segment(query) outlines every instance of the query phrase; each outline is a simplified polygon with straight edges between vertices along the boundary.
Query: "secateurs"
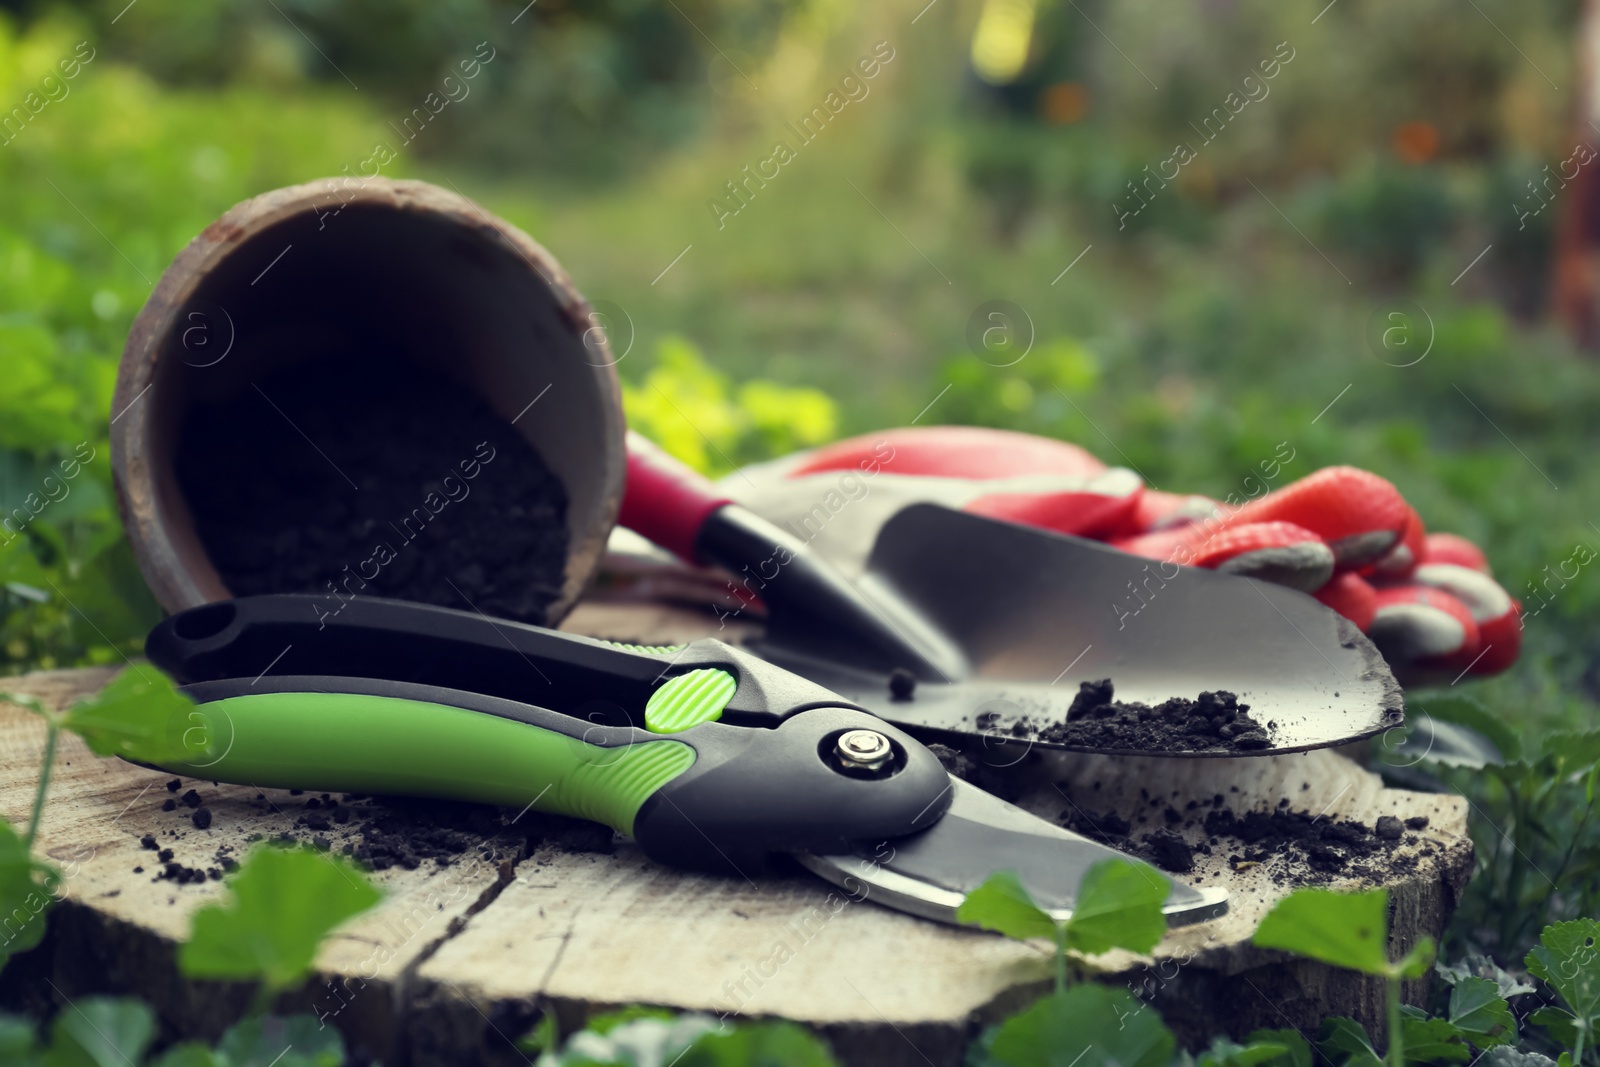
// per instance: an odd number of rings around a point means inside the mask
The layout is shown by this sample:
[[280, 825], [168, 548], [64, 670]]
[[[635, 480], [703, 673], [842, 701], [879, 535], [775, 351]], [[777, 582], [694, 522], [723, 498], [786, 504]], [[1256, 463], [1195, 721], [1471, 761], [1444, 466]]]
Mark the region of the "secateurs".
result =
[[[179, 613], [158, 625], [146, 642], [150, 659], [185, 684], [203, 724], [183, 761], [162, 763], [163, 771], [263, 786], [448, 798], [539, 810], [597, 821], [633, 837], [651, 859], [681, 867], [739, 869], [781, 852], [856, 896], [948, 923], [965, 894], [997, 869], [1013, 869], [1042, 906], [1067, 914], [1083, 871], [1101, 859], [1122, 855], [954, 779], [921, 742], [817, 684], [713, 639], [672, 647], [627, 646], [400, 600], [358, 599], [319, 630], [309, 596], [280, 595], [221, 602]], [[1177, 883], [1164, 908], [1173, 923], [1200, 921], [1226, 910], [1226, 892]]]

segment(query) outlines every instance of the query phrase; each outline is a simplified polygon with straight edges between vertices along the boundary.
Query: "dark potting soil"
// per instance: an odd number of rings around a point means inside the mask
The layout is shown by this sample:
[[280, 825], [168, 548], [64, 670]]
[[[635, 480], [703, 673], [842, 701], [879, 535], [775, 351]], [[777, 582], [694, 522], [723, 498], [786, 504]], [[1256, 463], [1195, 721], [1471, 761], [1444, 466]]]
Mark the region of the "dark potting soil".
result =
[[996, 768], [954, 747], [938, 743], [931, 743], [926, 746], [940, 761], [947, 773], [1008, 802], [1014, 802], [1022, 795], [1018, 776], [1007, 773], [1007, 768]]
[[[1024, 717], [1011, 732], [1048, 742], [1090, 748], [1132, 750], [1144, 752], [1199, 751], [1241, 752], [1270, 747], [1272, 723], [1263, 724], [1249, 714], [1249, 705], [1240, 703], [1231, 691], [1201, 692], [1196, 700], [1176, 696], [1156, 705], [1115, 700], [1111, 679], [1082, 682], [1064, 721], [1039, 725]], [[980, 717], [979, 728], [986, 726]]]
[[[608, 827], [562, 816], [471, 803], [411, 798], [319, 795], [283, 804], [259, 792], [250, 804], [257, 812], [296, 813], [294, 828], [273, 838], [274, 842], [340, 853], [371, 869], [449, 867], [459, 859], [475, 855], [487, 862], [518, 862], [544, 846], [568, 852], [611, 852], [614, 836]], [[219, 879], [238, 864], [234, 847], [225, 843], [199, 855], [181, 844], [189, 835], [183, 822], [202, 830], [212, 827], [211, 808], [203, 805], [189, 815], [207, 814], [204, 827], [196, 818], [177, 820], [161, 835], [177, 845], [163, 849], [154, 835], [144, 835], [140, 845], [156, 853], [161, 866], [154, 879], [184, 885]], [[178, 852], [203, 866], [190, 867], [175, 857]]]
[[[1324, 885], [1337, 877], [1352, 876], [1383, 880], [1416, 867], [1416, 854], [1395, 855], [1397, 846], [1417, 843], [1415, 835], [1394, 834], [1388, 824], [1400, 820], [1383, 815], [1375, 828], [1356, 821], [1290, 810], [1286, 799], [1275, 810], [1234, 813], [1218, 795], [1206, 807], [1191, 803], [1182, 814], [1160, 797], [1145, 801], [1152, 812], [1159, 807], [1165, 827], [1140, 833], [1128, 819], [1114, 812], [1096, 813], [1075, 805], [1061, 812], [1059, 820], [1063, 826], [1099, 842], [1147, 860], [1171, 873], [1186, 874], [1194, 870], [1194, 856], [1221, 854], [1235, 871], [1260, 864], [1277, 886]], [[1203, 830], [1204, 840], [1192, 845], [1178, 829]], [[1425, 816], [1406, 820], [1417, 830], [1427, 825]], [[1432, 846], [1424, 845], [1420, 854], [1429, 855]], [[1137, 821], [1144, 822], [1153, 816], [1140, 814]]]
[[[1415, 834], [1429, 825], [1427, 816], [1380, 816], [1373, 825], [1290, 809], [1290, 800], [1282, 799], [1275, 810], [1234, 813], [1220, 793], [1207, 800], [1180, 800], [1177, 795], [1154, 795], [1144, 789], [1135, 805], [1095, 811], [1088, 798], [1099, 791], [1099, 782], [1082, 791], [1060, 781], [1055, 787], [1069, 798], [1069, 806], [1056, 817], [1061, 826], [1178, 875], [1194, 873], [1197, 856], [1219, 856], [1237, 871], [1260, 865], [1277, 886], [1325, 885], [1341, 877], [1364, 877], [1382, 883], [1416, 868], [1418, 857], [1432, 855], [1435, 847]], [[992, 764], [996, 752], [969, 745], [966, 750], [941, 743], [928, 746], [950, 774], [1008, 801], [1017, 802], [1027, 788], [1040, 784], [1029, 767], [1037, 766], [1037, 749], [1004, 767]]]
[[324, 593], [330, 613], [354, 595], [393, 596], [541, 624], [562, 588], [568, 544], [565, 488], [520, 434], [471, 392], [436, 372], [405, 361], [355, 358], [302, 364], [271, 375], [222, 404], [196, 409], [183, 430], [176, 473], [209, 556], [234, 595], [286, 592]]

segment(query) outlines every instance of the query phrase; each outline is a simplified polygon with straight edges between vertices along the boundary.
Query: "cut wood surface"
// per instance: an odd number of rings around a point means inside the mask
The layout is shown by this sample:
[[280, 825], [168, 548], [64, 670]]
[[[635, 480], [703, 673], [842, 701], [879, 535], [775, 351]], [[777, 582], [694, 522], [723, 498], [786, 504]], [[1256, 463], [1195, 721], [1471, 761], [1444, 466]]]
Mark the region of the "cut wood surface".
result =
[[[817, 1027], [847, 1064], [958, 1064], [972, 1035], [1049, 987], [1048, 947], [942, 926], [858, 901], [798, 869], [747, 878], [686, 874], [650, 863], [628, 841], [608, 852], [573, 852], [552, 841], [511, 859], [469, 851], [446, 867], [391, 868], [372, 875], [387, 894], [381, 906], [341, 928], [318, 956], [318, 978], [281, 1007], [318, 1012], [344, 1032], [351, 1047], [397, 1065], [525, 1063], [512, 1044], [545, 1012], [555, 1011], [564, 1032], [606, 1007], [639, 1002], [741, 1017], [783, 1015]], [[62, 738], [38, 848], [64, 871], [63, 904], [50, 913], [50, 936], [7, 971], [4, 1000], [38, 996], [56, 1002], [95, 992], [138, 994], [154, 1004], [167, 1035], [216, 1036], [245, 1009], [249, 990], [181, 979], [173, 956], [195, 910], [225, 892], [223, 882], [155, 880], [158, 856], [140, 843], [147, 834], [188, 868], [215, 867], [221, 854], [242, 855], [255, 837], [302, 835], [306, 796], [185, 780], [203, 794], [213, 822], [201, 831], [179, 810], [163, 811], [170, 776], [90, 754], [74, 737]], [[1136, 759], [1052, 754], [1033, 758], [1023, 805], [1053, 820], [1075, 804], [1160, 826], [1163, 809], [1209, 804], [1220, 793], [1234, 812], [1287, 808], [1336, 819], [1427, 818], [1427, 828], [1408, 833], [1382, 876], [1333, 878], [1334, 888], [1390, 887], [1395, 951], [1442, 930], [1473, 865], [1464, 799], [1392, 789], [1338, 751], [1239, 759]], [[1284, 864], [1276, 858], [1232, 869], [1222, 848], [1197, 857], [1192, 880], [1230, 890], [1230, 911], [1221, 919], [1172, 931], [1150, 959], [1117, 952], [1080, 963], [1085, 975], [1127, 986], [1155, 1005], [1184, 1040], [1287, 1025], [1312, 1032], [1326, 1014], [1351, 1014], [1382, 1030], [1380, 983], [1250, 946], [1249, 938], [1262, 915], [1286, 892]], [[715, 620], [676, 609], [588, 603], [568, 619], [567, 628], [616, 639], [665, 643], [717, 633]], [[34, 714], [0, 703], [0, 814], [15, 823], [27, 819], [45, 732]], [[100, 687], [111, 672], [91, 670], [32, 673], [2, 687], [60, 707]], [[1203, 828], [1178, 826], [1191, 845], [1205, 840]], [[354, 824], [325, 834], [337, 849]]]

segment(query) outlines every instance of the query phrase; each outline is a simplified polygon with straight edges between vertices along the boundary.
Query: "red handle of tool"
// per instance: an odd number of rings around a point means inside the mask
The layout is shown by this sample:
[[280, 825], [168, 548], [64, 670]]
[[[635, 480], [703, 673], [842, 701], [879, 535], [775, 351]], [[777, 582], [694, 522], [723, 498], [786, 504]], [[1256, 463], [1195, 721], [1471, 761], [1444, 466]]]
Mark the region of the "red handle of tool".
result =
[[626, 438], [627, 454], [626, 485], [619, 518], [620, 523], [691, 563], [697, 562], [696, 541], [702, 527], [711, 515], [732, 499], [711, 481], [672, 457], [638, 433], [629, 430]]

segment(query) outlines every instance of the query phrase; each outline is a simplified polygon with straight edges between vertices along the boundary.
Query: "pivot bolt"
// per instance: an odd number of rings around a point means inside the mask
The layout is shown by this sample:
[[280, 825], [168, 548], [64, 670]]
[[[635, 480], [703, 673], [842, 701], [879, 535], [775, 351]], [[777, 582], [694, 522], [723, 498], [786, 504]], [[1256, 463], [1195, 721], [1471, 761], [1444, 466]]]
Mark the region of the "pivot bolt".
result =
[[894, 754], [892, 744], [886, 736], [873, 730], [855, 729], [842, 734], [836, 742], [836, 756], [842, 768], [872, 772], [881, 770]]

